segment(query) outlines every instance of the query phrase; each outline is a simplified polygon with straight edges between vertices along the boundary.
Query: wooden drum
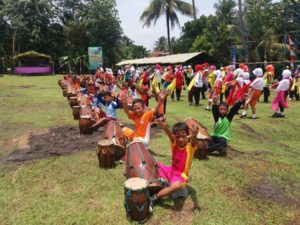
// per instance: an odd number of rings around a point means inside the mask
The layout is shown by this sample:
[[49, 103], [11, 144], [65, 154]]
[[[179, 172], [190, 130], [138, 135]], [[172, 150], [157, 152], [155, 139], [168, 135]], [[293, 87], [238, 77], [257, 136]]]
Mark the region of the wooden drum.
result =
[[149, 205], [150, 207], [150, 199], [147, 187], [148, 185], [147, 181], [143, 179], [135, 177], [136, 178], [131, 178], [124, 182], [124, 195], [125, 199], [124, 203], [126, 211], [127, 217], [129, 220], [133, 221], [137, 221], [140, 223], [145, 222], [150, 216]]
[[195, 128], [199, 127], [199, 132], [197, 136], [198, 144], [197, 150], [196, 151], [194, 155], [194, 157], [200, 160], [202, 160], [206, 159], [206, 152], [208, 145], [208, 144], [211, 139], [210, 135], [208, 133], [206, 128], [199, 122], [193, 118], [189, 118], [185, 120], [185, 124], [189, 127], [191, 134], [191, 130], [194, 125]]
[[114, 144], [111, 140], [105, 139], [98, 141], [98, 150], [97, 152], [99, 163], [100, 168], [106, 168], [104, 169], [111, 168], [114, 166], [115, 156], [113, 145]]

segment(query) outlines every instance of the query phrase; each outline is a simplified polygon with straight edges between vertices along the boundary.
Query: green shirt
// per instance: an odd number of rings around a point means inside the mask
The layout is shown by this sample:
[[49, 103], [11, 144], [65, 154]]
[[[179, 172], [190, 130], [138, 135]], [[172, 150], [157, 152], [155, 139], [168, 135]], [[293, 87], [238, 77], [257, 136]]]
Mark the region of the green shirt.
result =
[[230, 131], [230, 126], [231, 124], [227, 117], [221, 118], [220, 116], [218, 120], [216, 123], [215, 123], [213, 131], [212, 136], [221, 137], [225, 138], [229, 143], [230, 140], [230, 136], [231, 138]]

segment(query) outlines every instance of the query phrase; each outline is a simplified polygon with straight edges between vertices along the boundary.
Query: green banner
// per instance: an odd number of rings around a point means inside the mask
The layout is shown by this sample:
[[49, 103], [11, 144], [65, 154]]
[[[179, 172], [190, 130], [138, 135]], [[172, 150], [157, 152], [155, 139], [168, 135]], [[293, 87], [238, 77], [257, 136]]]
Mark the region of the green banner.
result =
[[88, 47], [89, 63], [89, 70], [96, 70], [97, 68], [102, 66], [103, 64], [102, 47]]

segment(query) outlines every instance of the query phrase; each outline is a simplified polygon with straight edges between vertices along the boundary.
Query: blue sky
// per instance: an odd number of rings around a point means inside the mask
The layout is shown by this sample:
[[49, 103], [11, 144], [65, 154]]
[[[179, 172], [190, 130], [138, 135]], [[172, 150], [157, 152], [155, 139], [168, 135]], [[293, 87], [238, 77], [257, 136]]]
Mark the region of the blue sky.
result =
[[[118, 10], [120, 19], [124, 34], [134, 41], [135, 44], [145, 46], [148, 50], [152, 49], [155, 41], [161, 36], [167, 36], [166, 25], [165, 17], [160, 18], [155, 25], [148, 28], [143, 28], [142, 23], [139, 18], [143, 11], [149, 4], [151, 0], [116, 0]], [[207, 15], [214, 14], [215, 10], [213, 6], [219, 0], [195, 0], [196, 6], [198, 10], [198, 15]], [[178, 37], [180, 36], [181, 28], [177, 27], [171, 30], [171, 36]], [[179, 19], [181, 27], [183, 26], [185, 22], [193, 19], [191, 18], [179, 15]], [[192, 4], [192, 0], [183, 0], [187, 2]]]

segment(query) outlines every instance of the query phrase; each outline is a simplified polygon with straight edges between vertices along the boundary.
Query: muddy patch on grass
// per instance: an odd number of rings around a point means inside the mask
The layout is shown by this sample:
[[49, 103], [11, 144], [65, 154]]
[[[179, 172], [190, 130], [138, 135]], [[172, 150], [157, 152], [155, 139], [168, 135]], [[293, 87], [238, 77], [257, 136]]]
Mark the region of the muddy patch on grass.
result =
[[266, 182], [260, 182], [246, 189], [246, 193], [248, 196], [263, 200], [269, 202], [275, 203], [282, 206], [293, 206], [297, 208], [300, 208], [300, 201], [295, 198], [290, 197], [286, 195], [285, 190], [285, 188], [283, 187], [276, 186]]
[[43, 158], [51, 156], [57, 156], [66, 155], [78, 152], [81, 150], [97, 150], [97, 143], [100, 138], [101, 132], [98, 131], [93, 133], [92, 135], [80, 135], [78, 127], [67, 127], [62, 127], [50, 128], [46, 133], [44, 130], [40, 132], [33, 133], [27, 136], [23, 136], [19, 139], [18, 146], [19, 148], [15, 151], [7, 156], [0, 158], [0, 161], [7, 162], [21, 162], [34, 159]]
[[[100, 131], [96, 131], [90, 135], [81, 135], [78, 127], [65, 126], [61, 126], [42, 130], [28, 134], [23, 135], [16, 139], [12, 140], [10, 145], [16, 148], [16, 150], [10, 154], [6, 156], [0, 158], [0, 162], [22, 162], [34, 159], [44, 158], [52, 156], [59, 156], [72, 154], [84, 150], [97, 150], [98, 142], [101, 138], [103, 129]], [[162, 131], [158, 131], [154, 129], [151, 129], [151, 133], [153, 136]], [[134, 125], [126, 124], [125, 126], [133, 129]]]

